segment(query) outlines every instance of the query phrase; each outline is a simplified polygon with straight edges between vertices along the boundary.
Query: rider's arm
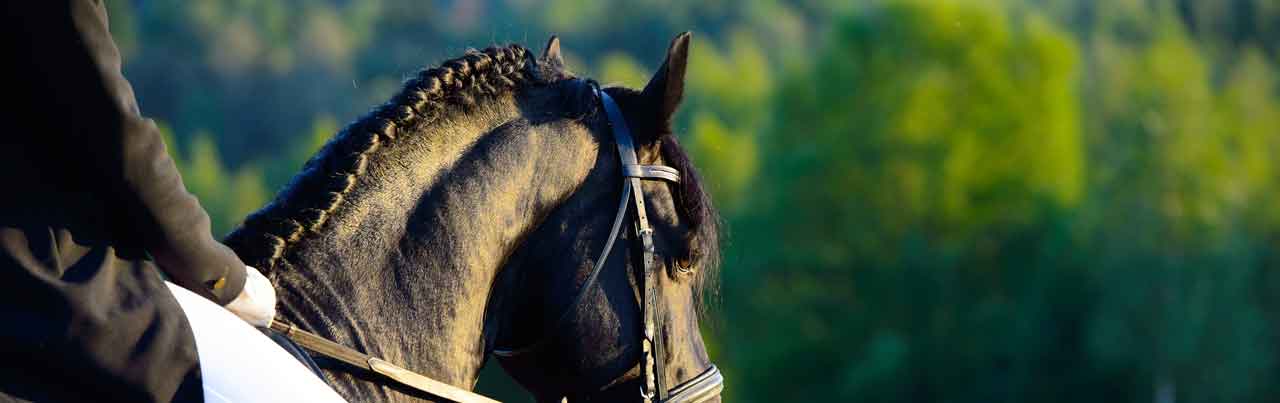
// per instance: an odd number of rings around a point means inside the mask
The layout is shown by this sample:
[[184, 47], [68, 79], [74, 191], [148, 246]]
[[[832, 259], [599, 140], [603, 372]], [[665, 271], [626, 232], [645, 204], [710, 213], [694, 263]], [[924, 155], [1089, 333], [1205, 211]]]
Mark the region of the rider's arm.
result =
[[77, 134], [77, 138], [65, 139], [71, 153], [86, 156], [110, 189], [115, 191], [113, 203], [134, 225], [123, 235], [138, 240], [174, 282], [220, 304], [228, 304], [242, 291], [246, 277], [245, 266], [232, 250], [212, 238], [209, 218], [194, 195], [187, 191], [154, 123], [140, 115], [131, 86], [122, 74], [120, 54], [108, 31], [105, 8], [100, 1], [71, 0], [70, 17], [82, 48], [70, 47], [68, 51], [76, 54], [61, 60], [84, 60], [86, 73], [97, 75], [99, 83], [85, 87], [60, 86], [56, 90], [75, 89], [65, 96], [74, 100], [75, 116], [89, 118], [82, 122], [68, 123], [97, 126], [68, 132]]

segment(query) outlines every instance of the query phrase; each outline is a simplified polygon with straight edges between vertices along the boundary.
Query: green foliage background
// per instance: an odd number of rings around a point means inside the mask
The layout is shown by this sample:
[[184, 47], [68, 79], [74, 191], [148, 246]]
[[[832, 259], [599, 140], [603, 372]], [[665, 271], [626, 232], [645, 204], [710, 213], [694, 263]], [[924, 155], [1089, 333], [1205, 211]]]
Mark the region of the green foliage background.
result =
[[[703, 327], [713, 355], [728, 375], [728, 401], [1142, 401], [1171, 402], [1274, 401], [1280, 390], [1280, 348], [1280, 154], [1280, 3], [1266, 0], [1198, 0], [784, 1], [285, 0], [167, 1], [110, 2], [111, 23], [145, 114], [163, 121], [188, 185], [209, 209], [219, 234], [262, 205], [340, 125], [388, 98], [405, 76], [470, 48], [515, 41], [537, 50], [552, 32], [562, 36], [570, 66], [585, 76], [642, 87], [674, 33], [695, 31], [679, 134], [703, 171], [728, 224], [722, 300]], [[530, 400], [492, 367], [481, 380], [481, 391], [512, 401]]]

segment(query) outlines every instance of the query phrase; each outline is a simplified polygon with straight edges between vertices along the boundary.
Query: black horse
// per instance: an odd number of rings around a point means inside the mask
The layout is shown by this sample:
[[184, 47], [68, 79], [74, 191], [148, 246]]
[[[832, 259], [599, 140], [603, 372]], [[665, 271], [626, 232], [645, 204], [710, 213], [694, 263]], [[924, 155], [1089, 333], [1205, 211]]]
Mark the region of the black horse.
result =
[[[460, 388], [472, 389], [485, 359], [497, 348], [524, 346], [550, 336], [534, 353], [500, 360], [505, 369], [540, 401], [579, 400], [634, 401], [640, 398], [642, 344], [639, 253], [626, 230], [582, 304], [570, 305], [604, 247], [622, 190], [619, 155], [593, 82], [573, 76], [564, 66], [554, 37], [540, 59], [518, 45], [474, 51], [417, 74], [394, 98], [337, 134], [269, 205], [252, 215], [225, 240], [247, 263], [264, 270], [279, 290], [281, 320]], [[671, 120], [682, 97], [689, 36], [686, 32], [673, 41], [665, 62], [642, 92], [614, 86], [603, 90], [620, 106], [634, 136], [640, 163], [674, 166], [683, 180], [678, 184], [647, 182], [643, 185], [657, 253], [660, 316], [657, 322], [665, 386], [679, 385], [711, 368], [699, 331], [698, 306], [714, 285], [718, 261], [718, 219], [693, 167], [671, 131]], [[402, 387], [366, 381], [368, 375], [322, 361], [326, 378], [340, 394], [352, 401], [408, 401], [424, 396]]]

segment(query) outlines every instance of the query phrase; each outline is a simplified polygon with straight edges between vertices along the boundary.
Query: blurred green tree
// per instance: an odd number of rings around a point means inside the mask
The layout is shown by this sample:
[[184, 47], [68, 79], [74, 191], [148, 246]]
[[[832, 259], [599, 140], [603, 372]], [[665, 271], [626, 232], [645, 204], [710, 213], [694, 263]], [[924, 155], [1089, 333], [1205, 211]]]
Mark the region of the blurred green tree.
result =
[[1258, 392], [1274, 376], [1276, 352], [1268, 341], [1274, 337], [1255, 283], [1260, 277], [1261, 224], [1274, 219], [1275, 165], [1258, 155], [1278, 148], [1274, 95], [1250, 96], [1247, 92], [1275, 93], [1276, 87], [1269, 74], [1247, 71], [1258, 67], [1256, 51], [1240, 52], [1232, 80], [1223, 87], [1214, 84], [1213, 59], [1189, 34], [1170, 6], [1144, 10], [1143, 26], [1101, 25], [1094, 34], [1092, 75], [1098, 90], [1087, 95], [1097, 134], [1089, 140], [1093, 165], [1101, 167], [1091, 179], [1093, 189], [1078, 226], [1086, 233], [1082, 247], [1090, 252], [1090, 271], [1098, 286], [1098, 307], [1088, 327], [1089, 356], [1102, 371], [1122, 370], [1135, 378], [1128, 391], [1144, 400], [1168, 397], [1194, 402], [1249, 401], [1265, 395]]
[[1030, 278], [1021, 267], [1045, 259], [1018, 242], [1035, 234], [1047, 215], [1079, 202], [1084, 187], [1084, 160], [1075, 93], [1078, 51], [1072, 38], [1035, 13], [1014, 13], [994, 5], [911, 2], [887, 2], [860, 10], [838, 23], [811, 66], [788, 76], [774, 102], [778, 117], [759, 144], [760, 165], [770, 167], [757, 178], [749, 212], [734, 220], [739, 252], [752, 258], [734, 267], [726, 292], [729, 321], [737, 328], [730, 336], [729, 352], [743, 380], [734, 398], [750, 401], [857, 400], [886, 401], [999, 398], [1010, 389], [1010, 366], [1017, 360], [1018, 312], [1013, 300]]

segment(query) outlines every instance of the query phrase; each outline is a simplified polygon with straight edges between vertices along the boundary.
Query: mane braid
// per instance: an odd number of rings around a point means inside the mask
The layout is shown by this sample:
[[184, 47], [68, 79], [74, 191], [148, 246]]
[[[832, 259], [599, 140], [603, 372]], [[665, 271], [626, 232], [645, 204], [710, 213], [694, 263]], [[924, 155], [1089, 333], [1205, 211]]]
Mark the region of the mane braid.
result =
[[236, 251], [244, 262], [269, 274], [297, 242], [309, 234], [319, 232], [333, 212], [340, 206], [359, 178], [365, 171], [368, 155], [378, 150], [382, 144], [395, 141], [400, 129], [407, 129], [437, 120], [450, 107], [472, 108], [484, 99], [512, 92], [538, 76], [536, 63], [528, 50], [518, 45], [492, 47], [479, 51], [471, 50], [461, 57], [444, 62], [440, 67], [424, 70], [408, 81], [397, 95], [347, 127], [306, 163], [303, 170], [268, 206], [249, 216], [241, 226], [227, 236], [224, 242]]

